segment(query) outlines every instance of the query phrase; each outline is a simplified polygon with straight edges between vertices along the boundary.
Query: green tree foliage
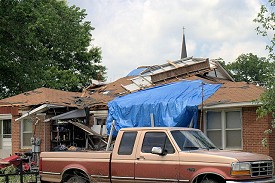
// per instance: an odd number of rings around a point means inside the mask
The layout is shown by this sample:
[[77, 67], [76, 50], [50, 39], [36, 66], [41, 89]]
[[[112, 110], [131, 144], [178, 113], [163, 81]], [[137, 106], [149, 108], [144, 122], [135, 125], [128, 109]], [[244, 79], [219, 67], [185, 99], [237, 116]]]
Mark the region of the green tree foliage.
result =
[[258, 56], [251, 53], [247, 53], [249, 54], [242, 54], [237, 58], [235, 62], [230, 63], [226, 65], [226, 67], [232, 74], [235, 80], [237, 81], [254, 82], [263, 85], [267, 83], [268, 78], [271, 73], [275, 71], [271, 68], [272, 63], [270, 63], [267, 59], [263, 57], [259, 58]]
[[258, 35], [261, 35], [265, 37], [270, 41], [269, 44], [267, 44], [266, 48], [269, 52], [269, 56], [272, 61], [274, 61], [275, 59], [275, 17], [275, 13], [274, 9], [275, 5], [275, 0], [268, 0], [268, 3], [264, 5], [262, 5], [259, 14], [258, 12], [257, 18], [254, 19], [254, 22], [258, 23], [259, 25], [256, 29]]
[[101, 48], [90, 45], [92, 40], [92, 33], [93, 28], [90, 23], [84, 20], [86, 15], [85, 11], [75, 6], [69, 7], [65, 1], [51, 0], [0, 0], [0, 94], [0, 98], [6, 97], [34, 89], [42, 86], [59, 89], [73, 91], [78, 91], [92, 79], [104, 80], [106, 68], [101, 65]]
[[[274, 10], [275, 4], [275, 0], [268, 0], [268, 4], [262, 5], [257, 17], [254, 21], [255, 22], [259, 24], [260, 25], [256, 28], [257, 34], [261, 35], [265, 37], [270, 41], [269, 44], [267, 44], [266, 48], [269, 52], [269, 59], [272, 64], [270, 69], [274, 71], [270, 73], [270, 74], [267, 81], [267, 89], [265, 93], [261, 96], [260, 102], [262, 103], [261, 107], [257, 110], [259, 117], [262, 117], [267, 115], [271, 113], [273, 118], [271, 122], [271, 128], [265, 132], [267, 134], [272, 133], [272, 129], [275, 128], [275, 74], [275, 62], [274, 64], [275, 56], [275, 14]], [[263, 144], [266, 145], [267, 139], [265, 139], [267, 138], [263, 139]]]

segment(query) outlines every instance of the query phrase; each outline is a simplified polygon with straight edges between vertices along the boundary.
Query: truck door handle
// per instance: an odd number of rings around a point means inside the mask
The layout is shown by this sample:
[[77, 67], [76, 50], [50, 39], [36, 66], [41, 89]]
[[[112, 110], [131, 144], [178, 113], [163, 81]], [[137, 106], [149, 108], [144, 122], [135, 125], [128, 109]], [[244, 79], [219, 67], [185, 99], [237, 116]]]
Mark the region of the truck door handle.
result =
[[138, 160], [144, 160], [145, 159], [144, 156], [141, 156], [136, 159]]

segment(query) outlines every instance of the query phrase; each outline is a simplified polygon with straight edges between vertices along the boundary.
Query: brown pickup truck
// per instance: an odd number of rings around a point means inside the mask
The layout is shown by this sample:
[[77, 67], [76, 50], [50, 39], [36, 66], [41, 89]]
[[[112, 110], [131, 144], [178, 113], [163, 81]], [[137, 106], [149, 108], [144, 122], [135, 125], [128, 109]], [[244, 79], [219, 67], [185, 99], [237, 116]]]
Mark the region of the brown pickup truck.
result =
[[88, 152], [45, 152], [41, 153], [40, 166], [40, 171], [41, 181], [77, 183], [96, 182], [176, 182], [203, 183], [235, 183], [239, 182], [252, 183], [264, 183], [275, 182], [273, 175], [273, 161], [271, 157], [263, 155], [244, 152], [219, 150], [212, 143], [200, 130], [187, 128], [127, 128], [119, 131], [113, 150], [114, 151]]

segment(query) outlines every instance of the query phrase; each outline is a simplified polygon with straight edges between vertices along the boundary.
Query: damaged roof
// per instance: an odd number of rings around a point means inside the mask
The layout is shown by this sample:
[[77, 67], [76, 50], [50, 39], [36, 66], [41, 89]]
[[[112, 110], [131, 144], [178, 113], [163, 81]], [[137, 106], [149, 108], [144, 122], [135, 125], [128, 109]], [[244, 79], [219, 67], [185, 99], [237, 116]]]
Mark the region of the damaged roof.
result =
[[167, 63], [161, 65], [147, 66], [139, 67], [143, 69], [133, 72], [125, 77], [119, 79], [113, 82], [100, 87], [88, 90], [83, 93], [83, 103], [87, 106], [92, 106], [96, 103], [90, 99], [96, 99], [103, 106], [107, 109], [107, 103], [116, 97], [121, 96], [155, 86], [184, 80], [202, 80], [203, 82], [215, 84], [222, 84], [222, 87], [203, 103], [206, 106], [213, 106], [223, 104], [227, 104], [249, 102], [259, 99], [260, 95], [264, 92], [264, 88], [243, 82], [236, 82], [217, 60], [210, 60], [206, 58], [197, 58], [189, 57], [175, 61], [167, 61]]
[[[159, 65], [147, 66], [143, 66], [131, 72], [125, 77], [119, 79], [111, 83], [101, 86], [90, 88], [83, 91], [82, 97], [79, 101], [79, 105], [86, 106], [105, 105], [116, 97], [125, 95], [134, 92], [159, 85], [165, 84], [178, 81], [181, 81], [185, 79], [190, 80], [194, 80], [199, 79], [209, 83], [219, 83], [223, 80], [234, 81], [232, 77], [222, 67], [217, 60], [210, 60], [207, 58], [198, 58], [189, 57], [174, 61], [168, 61], [166, 63]], [[215, 80], [219, 78], [219, 82]]]
[[[256, 100], [260, 98], [260, 95], [264, 92], [264, 88], [251, 84], [244, 82], [234, 82], [222, 79], [218, 79], [210, 77], [206, 77], [197, 75], [191, 76], [184, 79], [176, 78], [167, 82], [163, 82], [158, 84], [163, 84], [171, 82], [175, 82], [185, 80], [202, 80], [203, 82], [215, 84], [222, 84], [222, 86], [209, 98], [204, 102], [204, 106], [212, 106], [220, 104], [228, 104], [246, 102], [251, 102]], [[132, 77], [125, 77], [117, 80], [113, 82], [101, 87], [96, 90], [90, 91], [85, 94], [86, 105], [91, 106], [86, 102], [90, 102], [89, 98], [95, 98], [100, 101], [102, 105], [107, 105], [108, 102], [112, 100], [116, 97], [125, 95], [131, 93], [123, 86], [128, 84], [132, 84]], [[151, 85], [152, 87], [156, 85]]]
[[126, 76], [115, 81], [107, 84], [98, 88], [96, 88], [85, 90], [84, 91], [82, 94], [82, 96], [78, 104], [80, 106], [90, 106], [105, 105], [105, 107], [107, 103], [115, 98], [115, 97], [125, 95], [129, 93], [123, 86], [123, 85], [127, 85], [132, 83], [131, 78], [132, 80], [133, 76]]
[[107, 109], [107, 103], [117, 97], [141, 90], [159, 85], [185, 80], [202, 80], [203, 82], [215, 84], [223, 84], [221, 88], [213, 95], [205, 101], [204, 106], [211, 106], [220, 104], [224, 104], [246, 102], [250, 102], [254, 100], [259, 99], [260, 95], [264, 92], [263, 88], [243, 82], [234, 82], [233, 78], [229, 75], [225, 69], [221, 66], [217, 60], [213, 60], [189, 57], [176, 61], [167, 61], [167, 63], [160, 65], [141, 67], [143, 68], [139, 75], [129, 75], [107, 84], [105, 83], [93, 81], [91, 85], [84, 89], [82, 93], [76, 92], [70, 92], [46, 88], [40, 88], [11, 97], [0, 100], [0, 106], [9, 105], [26, 106], [46, 104], [50, 104], [75, 107], [80, 108], [89, 107], [94, 108]]
[[9, 105], [16, 106], [28, 106], [44, 104], [52, 104], [64, 106], [69, 106], [74, 107], [76, 106], [75, 101], [75, 100], [81, 96], [81, 93], [77, 92], [70, 92], [59, 90], [42, 87], [31, 91], [25, 92], [21, 94], [7, 98], [0, 100], [0, 106], [11, 106]]

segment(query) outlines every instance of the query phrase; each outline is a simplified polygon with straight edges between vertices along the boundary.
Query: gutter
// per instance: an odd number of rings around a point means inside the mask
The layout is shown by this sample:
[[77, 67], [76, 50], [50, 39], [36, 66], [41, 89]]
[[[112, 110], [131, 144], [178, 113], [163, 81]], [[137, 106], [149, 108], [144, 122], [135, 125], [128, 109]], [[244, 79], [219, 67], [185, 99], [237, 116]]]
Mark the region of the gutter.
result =
[[[258, 102], [260, 103], [250, 102], [239, 102], [237, 103], [233, 103], [221, 104], [207, 105], [209, 106], [205, 105], [204, 104], [203, 109], [213, 109], [226, 108], [241, 107], [257, 107], [261, 105], [263, 103]], [[199, 109], [201, 109], [201, 106], [199, 106]]]

